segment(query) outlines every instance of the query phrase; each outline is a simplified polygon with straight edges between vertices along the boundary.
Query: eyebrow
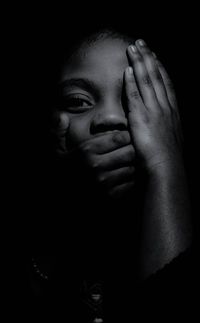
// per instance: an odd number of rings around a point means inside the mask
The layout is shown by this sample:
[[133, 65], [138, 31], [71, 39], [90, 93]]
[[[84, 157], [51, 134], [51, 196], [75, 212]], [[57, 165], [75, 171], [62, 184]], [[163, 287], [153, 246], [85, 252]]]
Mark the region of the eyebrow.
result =
[[72, 78], [70, 79], [64, 80], [64, 81], [60, 83], [60, 85], [63, 90], [67, 88], [76, 87], [78, 87], [88, 92], [92, 92], [93, 94], [97, 94], [97, 89], [98, 87], [96, 83], [91, 80], [90, 80], [86, 78]]
[[[93, 81], [87, 78], [69, 78], [71, 79], [67, 79], [60, 83], [61, 89], [64, 90], [68, 88], [77, 87], [78, 87], [97, 96], [99, 93], [99, 85]], [[119, 79], [118, 79], [116, 83], [117, 83], [117, 87], [121, 90], [123, 86], [123, 80]]]

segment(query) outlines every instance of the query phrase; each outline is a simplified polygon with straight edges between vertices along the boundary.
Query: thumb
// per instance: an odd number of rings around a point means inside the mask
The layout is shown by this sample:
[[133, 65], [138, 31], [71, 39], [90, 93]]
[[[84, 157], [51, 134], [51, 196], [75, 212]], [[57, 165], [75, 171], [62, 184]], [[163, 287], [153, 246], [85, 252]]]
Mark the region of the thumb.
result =
[[58, 133], [66, 133], [67, 130], [69, 126], [69, 118], [66, 113], [55, 113], [54, 117], [55, 123], [56, 128]]
[[53, 117], [54, 121], [54, 128], [53, 132], [56, 138], [56, 151], [61, 154], [66, 153], [67, 153], [66, 142], [66, 137], [67, 131], [69, 127], [69, 118], [66, 113], [62, 113], [56, 112]]

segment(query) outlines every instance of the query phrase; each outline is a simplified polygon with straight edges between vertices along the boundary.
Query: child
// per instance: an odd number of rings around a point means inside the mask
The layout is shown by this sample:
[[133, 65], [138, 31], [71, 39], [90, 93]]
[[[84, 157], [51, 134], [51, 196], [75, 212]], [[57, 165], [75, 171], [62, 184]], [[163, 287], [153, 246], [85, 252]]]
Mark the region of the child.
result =
[[53, 105], [53, 115], [55, 123], [54, 132], [57, 152], [59, 157], [56, 163], [57, 168], [57, 212], [66, 213], [67, 225], [63, 233], [73, 247], [73, 252], [68, 248], [67, 256], [71, 264], [78, 263], [71, 260], [80, 256], [78, 270], [82, 271], [82, 276], [98, 279], [111, 271], [110, 277], [119, 272], [120, 262], [124, 267], [123, 272], [128, 272], [128, 277], [137, 275], [144, 280], [161, 269], [189, 247], [191, 242], [190, 214], [186, 178], [182, 153], [182, 137], [179, 113], [173, 88], [166, 70], [143, 40], [135, 40], [125, 34], [110, 30], [101, 30], [82, 39], [67, 52], [60, 70], [57, 95]]
[[140, 272], [142, 276], [146, 277], [160, 269], [188, 247], [190, 243], [189, 206], [187, 188], [182, 153], [182, 139], [180, 119], [174, 91], [167, 73], [162, 65], [143, 40], [134, 41], [127, 36], [110, 30], [98, 32], [84, 39], [76, 48], [72, 55], [68, 56], [62, 66], [59, 85], [61, 90], [61, 99], [55, 110], [59, 120], [58, 135], [60, 152], [73, 156], [78, 154], [87, 169], [91, 170], [91, 176], [104, 194], [118, 201], [128, 196], [129, 202], [127, 211], [129, 215], [134, 214], [134, 197], [139, 183], [143, 182], [143, 203], [140, 218]]

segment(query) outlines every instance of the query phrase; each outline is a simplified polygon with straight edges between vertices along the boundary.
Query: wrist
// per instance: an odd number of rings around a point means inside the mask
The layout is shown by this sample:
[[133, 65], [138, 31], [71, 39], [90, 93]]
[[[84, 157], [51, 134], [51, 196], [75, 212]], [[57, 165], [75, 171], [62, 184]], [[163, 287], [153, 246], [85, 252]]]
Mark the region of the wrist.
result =
[[184, 163], [183, 158], [181, 154], [177, 154], [175, 155], [169, 156], [164, 156], [157, 158], [153, 158], [149, 160], [145, 164], [145, 170], [147, 175], [153, 175], [162, 176], [170, 174], [176, 175], [174, 174], [180, 173], [180, 171], [184, 171]]

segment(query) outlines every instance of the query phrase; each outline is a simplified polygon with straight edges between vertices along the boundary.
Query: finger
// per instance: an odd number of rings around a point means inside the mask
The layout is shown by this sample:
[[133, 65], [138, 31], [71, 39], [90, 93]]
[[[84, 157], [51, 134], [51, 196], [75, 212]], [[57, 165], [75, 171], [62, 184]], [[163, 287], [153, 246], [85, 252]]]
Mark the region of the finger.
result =
[[116, 199], [122, 196], [126, 193], [130, 191], [130, 190], [134, 188], [135, 184], [134, 182], [126, 182], [128, 183], [121, 184], [114, 187], [109, 193], [109, 194], [111, 197]]
[[132, 67], [133, 67], [135, 78], [140, 92], [144, 103], [147, 108], [152, 109], [158, 106], [158, 103], [156, 95], [152, 82], [145, 66], [144, 61], [136, 46], [132, 45], [128, 47], [128, 57]]
[[163, 82], [165, 86], [166, 91], [168, 99], [172, 108], [177, 109], [177, 102], [175, 93], [174, 89], [173, 84], [166, 70], [163, 65], [157, 58], [154, 52], [154, 57], [156, 58], [156, 62], [159, 70], [162, 77]]
[[139, 40], [135, 42], [138, 49], [138, 50], [142, 56], [148, 73], [152, 82], [158, 101], [163, 108], [168, 109], [169, 109], [169, 103], [167, 94], [166, 90], [162, 77], [155, 59], [152, 53], [143, 40]]
[[145, 108], [139, 91], [137, 86], [133, 71], [133, 68], [129, 66], [129, 67], [126, 68], [124, 76], [125, 82], [125, 91], [126, 95], [128, 112], [133, 112], [134, 110], [139, 108], [140, 110]]
[[130, 144], [131, 140], [130, 135], [128, 131], [113, 131], [113, 133], [106, 134], [100, 135], [96, 137], [84, 142], [80, 147], [86, 151], [98, 154], [103, 154], [111, 152], [122, 147]]
[[52, 130], [52, 134], [53, 132], [56, 138], [56, 152], [62, 154], [67, 152], [66, 141], [66, 134], [69, 127], [69, 119], [66, 113], [60, 113], [56, 112], [53, 117], [54, 124], [54, 128]]
[[102, 172], [102, 173], [98, 175], [99, 182], [108, 188], [113, 186], [115, 185], [122, 184], [126, 182], [134, 179], [135, 169], [133, 166], [128, 166], [130, 167], [124, 167], [110, 171], [106, 172]]
[[184, 140], [184, 138], [182, 130], [180, 117], [178, 107], [176, 96], [172, 81], [171, 80], [166, 70], [163, 65], [158, 59], [155, 53], [153, 53], [154, 56], [158, 67], [163, 80], [163, 82], [165, 86], [168, 98], [171, 108], [175, 113], [175, 117], [177, 118], [178, 124], [176, 128], [177, 128], [177, 136], [179, 137], [179, 141], [181, 145]]
[[130, 166], [130, 165], [134, 166], [135, 152], [135, 151], [132, 145], [128, 145], [128, 146], [123, 147], [112, 152], [102, 155], [90, 155], [86, 156], [86, 158], [93, 169], [102, 170], [113, 170], [121, 167]]

